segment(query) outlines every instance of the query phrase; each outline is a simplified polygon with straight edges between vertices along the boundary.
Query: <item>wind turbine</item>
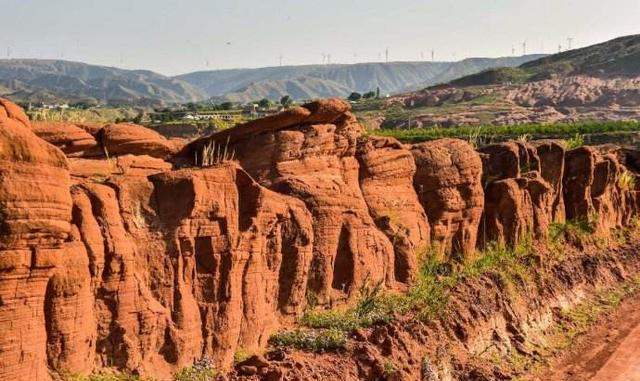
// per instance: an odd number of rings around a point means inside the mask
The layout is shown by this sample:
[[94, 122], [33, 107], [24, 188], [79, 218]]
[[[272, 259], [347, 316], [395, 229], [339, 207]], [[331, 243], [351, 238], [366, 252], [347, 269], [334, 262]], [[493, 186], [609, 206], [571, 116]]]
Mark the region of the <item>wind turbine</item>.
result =
[[572, 49], [572, 45], [574, 38], [570, 37], [567, 38], [568, 46], [568, 50], [571, 50]]

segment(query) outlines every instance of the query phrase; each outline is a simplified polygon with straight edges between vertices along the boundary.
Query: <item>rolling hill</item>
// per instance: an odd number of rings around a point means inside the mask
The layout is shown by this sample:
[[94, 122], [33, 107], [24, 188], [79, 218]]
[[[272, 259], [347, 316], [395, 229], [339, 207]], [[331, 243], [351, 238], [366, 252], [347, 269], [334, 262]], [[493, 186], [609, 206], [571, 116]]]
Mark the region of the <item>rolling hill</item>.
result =
[[183, 81], [145, 70], [126, 70], [82, 63], [57, 60], [20, 59], [0, 60], [0, 94], [17, 101], [46, 102], [55, 102], [96, 101], [104, 103], [149, 104], [166, 103], [181, 103], [205, 99], [206, 95], [199, 89]]
[[348, 96], [351, 91], [366, 92], [380, 87], [381, 92], [387, 94], [416, 89], [435, 84], [446, 82], [461, 76], [500, 66], [515, 66], [542, 57], [540, 54], [520, 57], [490, 58], [473, 58], [455, 62], [412, 62], [366, 63], [343, 65], [313, 65], [272, 67], [253, 69], [240, 69], [194, 72], [175, 77], [203, 90], [212, 98], [244, 102], [263, 98], [276, 99], [287, 94], [297, 99], [311, 99], [332, 96]]
[[383, 95], [418, 89], [498, 66], [512, 67], [540, 57], [540, 54], [520, 57], [492, 58], [472, 58], [457, 62], [413, 62], [365, 63], [346, 65], [311, 65], [240, 69], [197, 72], [171, 77], [145, 70], [130, 70], [58, 60], [20, 59], [0, 60], [0, 95], [22, 102], [45, 102], [50, 103], [83, 101], [115, 104], [154, 105], [203, 101], [209, 99], [220, 101], [249, 102], [265, 98], [277, 100], [287, 94], [298, 100], [332, 97], [345, 97], [354, 91], [365, 93], [379, 87]]
[[618, 77], [631, 77], [640, 75], [640, 35], [632, 35], [614, 39], [606, 42], [579, 49], [572, 50], [540, 58], [523, 64], [516, 68], [505, 67], [486, 70], [479, 73], [459, 78], [449, 83], [455, 86], [463, 87], [511, 83], [520, 83], [578, 75], [584, 75], [601, 78]]

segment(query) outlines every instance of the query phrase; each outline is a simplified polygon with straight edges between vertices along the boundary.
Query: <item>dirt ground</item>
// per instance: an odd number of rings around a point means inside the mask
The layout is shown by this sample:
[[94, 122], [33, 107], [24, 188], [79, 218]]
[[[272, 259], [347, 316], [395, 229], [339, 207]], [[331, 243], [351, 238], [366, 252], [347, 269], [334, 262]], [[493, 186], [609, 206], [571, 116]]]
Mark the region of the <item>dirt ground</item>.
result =
[[577, 341], [575, 346], [567, 353], [551, 362], [550, 367], [531, 379], [549, 381], [640, 381], [640, 295], [636, 294], [633, 298], [625, 300], [616, 311], [602, 317], [592, 330]]

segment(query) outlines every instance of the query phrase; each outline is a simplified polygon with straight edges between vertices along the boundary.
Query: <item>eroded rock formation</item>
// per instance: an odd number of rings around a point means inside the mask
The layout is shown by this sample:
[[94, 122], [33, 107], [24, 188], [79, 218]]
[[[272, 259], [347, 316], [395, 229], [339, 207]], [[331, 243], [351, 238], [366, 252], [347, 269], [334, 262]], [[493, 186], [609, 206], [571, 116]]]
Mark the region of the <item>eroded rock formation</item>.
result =
[[603, 232], [629, 223], [639, 209], [636, 179], [640, 166], [640, 153], [609, 147], [584, 147], [567, 152], [559, 141], [512, 142], [476, 149], [462, 140], [448, 139], [406, 146], [393, 139], [367, 136], [345, 102], [337, 100], [318, 101], [200, 139], [181, 147], [140, 126], [114, 125], [104, 127], [30, 123], [21, 109], [8, 101], [0, 100], [0, 330], [0, 380], [47, 381], [60, 372], [87, 373], [106, 366], [166, 379], [177, 370], [207, 355], [223, 368], [231, 364], [235, 350], [264, 348], [271, 333], [300, 316], [310, 298], [327, 307], [357, 297], [361, 287], [372, 284], [401, 289], [415, 277], [420, 255], [435, 255], [440, 261], [464, 261], [477, 255], [477, 246], [495, 241], [513, 246], [526, 237], [545, 239], [551, 222], [585, 218]]

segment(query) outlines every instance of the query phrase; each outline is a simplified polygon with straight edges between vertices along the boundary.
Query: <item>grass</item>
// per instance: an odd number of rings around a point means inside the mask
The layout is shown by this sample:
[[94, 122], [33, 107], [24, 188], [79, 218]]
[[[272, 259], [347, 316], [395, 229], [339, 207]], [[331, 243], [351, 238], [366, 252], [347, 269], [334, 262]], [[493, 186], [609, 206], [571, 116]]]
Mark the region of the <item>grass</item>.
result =
[[303, 329], [298, 329], [290, 331], [283, 331], [271, 336], [269, 342], [272, 346], [279, 347], [290, 347], [301, 350], [319, 353], [335, 351], [346, 348], [347, 342], [346, 332], [338, 329], [315, 330]]
[[205, 357], [195, 362], [193, 365], [184, 368], [174, 375], [174, 381], [212, 381], [218, 375], [218, 371], [215, 368], [212, 360], [207, 357]]
[[329, 310], [321, 310], [313, 309], [305, 313], [299, 322], [303, 328], [292, 331], [281, 332], [271, 337], [270, 344], [279, 347], [291, 347], [316, 352], [324, 352], [344, 348], [348, 333], [358, 329], [391, 322], [402, 316], [409, 316], [426, 323], [446, 314], [451, 291], [462, 281], [466, 279], [480, 277], [489, 273], [494, 273], [501, 277], [507, 284], [529, 279], [531, 267], [527, 258], [532, 250], [530, 239], [512, 248], [496, 244], [488, 245], [486, 249], [477, 256], [478, 259], [455, 270], [437, 260], [437, 250], [430, 248], [419, 253], [420, 263], [419, 274], [407, 292], [402, 294], [389, 293], [382, 291], [382, 282], [370, 287], [367, 281], [359, 292], [359, 297], [352, 306]]
[[66, 109], [62, 110], [50, 109], [41, 109], [26, 111], [31, 121], [67, 122], [72, 123], [90, 123], [103, 124], [112, 123], [124, 119], [129, 120], [135, 118], [139, 111], [133, 108], [96, 108], [88, 110], [74, 109]]
[[578, 133], [576, 133], [572, 138], [566, 139], [566, 148], [567, 150], [571, 150], [584, 146], [584, 136]]
[[613, 121], [609, 122], [588, 122], [549, 124], [526, 124], [510, 126], [494, 126], [490, 125], [476, 126], [464, 126], [452, 128], [442, 128], [438, 127], [428, 128], [400, 129], [387, 129], [377, 130], [371, 134], [394, 137], [404, 142], [414, 143], [445, 138], [455, 138], [466, 139], [471, 136], [477, 140], [481, 137], [483, 141], [502, 140], [510, 138], [515, 139], [521, 136], [526, 135], [538, 137], [569, 138], [568, 143], [573, 145], [585, 143], [581, 135], [587, 134], [621, 132], [635, 132], [640, 131], [640, 124], [636, 121]]
[[62, 378], [65, 381], [155, 381], [151, 378], [142, 378], [142, 377], [112, 370], [103, 370], [98, 372], [91, 375], [79, 375], [75, 374], [63, 375]]
[[[173, 381], [213, 381], [218, 374], [211, 359], [206, 357], [197, 361], [192, 365], [182, 369], [175, 374]], [[143, 377], [113, 370], [102, 370], [91, 375], [85, 375], [69, 374], [61, 376], [63, 381], [156, 381], [156, 379]]]
[[615, 309], [621, 304], [623, 300], [630, 296], [640, 292], [640, 276], [637, 276], [625, 282], [619, 287], [611, 289], [602, 290], [593, 297], [583, 302], [572, 308], [562, 310], [560, 314], [561, 322], [556, 328], [555, 334], [557, 349], [566, 349], [573, 343], [577, 337], [587, 332], [593, 325], [597, 323], [601, 316]]
[[586, 237], [595, 233], [596, 229], [594, 222], [587, 219], [578, 219], [576, 220], [568, 220], [564, 222], [555, 222], [549, 225], [549, 238], [552, 243], [564, 242], [568, 238], [575, 237], [581, 239], [586, 238]]
[[636, 177], [630, 172], [625, 170], [620, 176], [618, 179], [618, 185], [620, 189], [625, 190], [631, 190], [635, 189], [636, 185]]
[[390, 377], [397, 373], [398, 371], [397, 367], [396, 366], [391, 360], [386, 360], [383, 366], [383, 375], [386, 377]]
[[243, 348], [239, 348], [235, 351], [234, 356], [234, 363], [237, 364], [242, 362], [248, 359], [252, 356], [252, 353]]

